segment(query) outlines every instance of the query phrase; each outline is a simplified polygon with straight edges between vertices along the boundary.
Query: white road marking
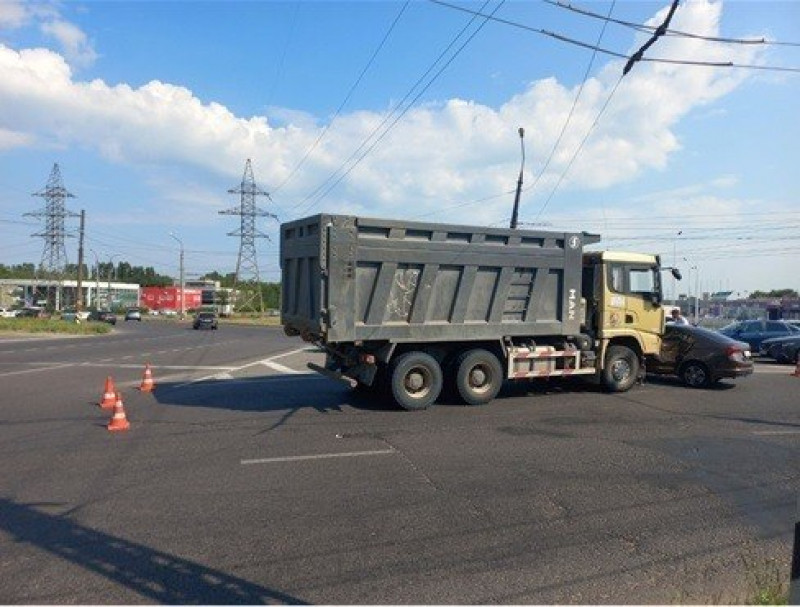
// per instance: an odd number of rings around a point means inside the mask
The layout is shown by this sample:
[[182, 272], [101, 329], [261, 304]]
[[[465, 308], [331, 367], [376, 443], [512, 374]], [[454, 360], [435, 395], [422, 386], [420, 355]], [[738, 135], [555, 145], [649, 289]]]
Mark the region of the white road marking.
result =
[[756, 374], [775, 374], [780, 375], [793, 376], [794, 372], [794, 368], [790, 366], [778, 365], [773, 366], [769, 365], [757, 365], [753, 368]]
[[266, 361], [261, 364], [276, 371], [287, 374], [296, 374], [301, 372], [291, 368], [272, 361]]
[[0, 374], [0, 377], [4, 377], [14, 375], [33, 373], [43, 371], [47, 371], [54, 370], [62, 368], [74, 366], [74, 363], [65, 363], [47, 367], [42, 367], [34, 369], [30, 369], [15, 371], [8, 372]]
[[773, 435], [795, 435], [800, 434], [800, 429], [795, 430], [782, 430], [760, 431], [754, 431], [753, 434], [758, 435], [768, 436]]
[[364, 451], [356, 452], [334, 453], [299, 456], [289, 456], [259, 459], [245, 460], [241, 460], [241, 465], [276, 463], [314, 460], [335, 458], [367, 456], [393, 454], [397, 452], [393, 449], [387, 449], [385, 450]]
[[[293, 350], [272, 356], [268, 358], [256, 361], [237, 367], [230, 368], [229, 370], [234, 372], [258, 365], [268, 365], [274, 361], [274, 360], [302, 352], [317, 351], [317, 349], [305, 347]], [[215, 379], [215, 373], [174, 386], [176, 389], [192, 385], [193, 384], [207, 381]]]

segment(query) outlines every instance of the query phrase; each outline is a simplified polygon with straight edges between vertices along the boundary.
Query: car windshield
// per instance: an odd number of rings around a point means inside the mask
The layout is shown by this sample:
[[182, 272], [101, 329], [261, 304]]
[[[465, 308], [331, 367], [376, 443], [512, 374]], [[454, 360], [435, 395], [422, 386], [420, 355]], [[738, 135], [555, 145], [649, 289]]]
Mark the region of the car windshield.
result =
[[214, 318], [214, 314], [212, 313], [200, 313], [198, 316], [199, 319], [212, 319]]

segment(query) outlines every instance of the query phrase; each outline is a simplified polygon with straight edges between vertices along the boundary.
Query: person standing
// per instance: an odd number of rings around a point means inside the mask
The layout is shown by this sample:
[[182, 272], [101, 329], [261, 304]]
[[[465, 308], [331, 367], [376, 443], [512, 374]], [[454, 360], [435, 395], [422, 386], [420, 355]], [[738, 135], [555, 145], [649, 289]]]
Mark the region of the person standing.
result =
[[687, 319], [682, 315], [679, 308], [673, 308], [671, 312], [671, 322], [677, 325], [688, 325], [689, 323]]

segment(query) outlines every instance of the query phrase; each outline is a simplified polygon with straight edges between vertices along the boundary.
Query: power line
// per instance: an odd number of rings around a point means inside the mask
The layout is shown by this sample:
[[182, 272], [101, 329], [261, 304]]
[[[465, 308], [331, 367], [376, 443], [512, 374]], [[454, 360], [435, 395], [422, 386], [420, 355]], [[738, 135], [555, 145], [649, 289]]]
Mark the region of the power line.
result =
[[610, 103], [623, 79], [624, 75], [620, 75], [605, 102], [598, 113], [595, 119], [573, 154], [553, 189], [534, 219], [534, 221], [538, 221], [562, 183], [585, 144], [591, 134]]
[[276, 192], [286, 185], [303, 165], [331, 128], [334, 122], [351, 98], [356, 89], [375, 60], [377, 56], [384, 46], [410, 2], [410, 0], [406, 0], [379, 44], [357, 78], [351, 86], [344, 99], [336, 110], [333, 116], [312, 144], [298, 163], [290, 173], [273, 191]]
[[[713, 42], [722, 43], [748, 45], [769, 45], [792, 46], [800, 46], [800, 43], [790, 42], [771, 41], [764, 38], [750, 39], [745, 39], [707, 36], [671, 29], [665, 29], [665, 35], [679, 37], [683, 37]], [[567, 3], [554, 0], [542, 0], [546, 3], [580, 14], [607, 22], [615, 23], [642, 32], [654, 32], [658, 27], [613, 18], [575, 7]]]
[[[336, 171], [310, 194], [303, 199], [295, 208], [315, 197], [318, 198], [304, 208], [304, 213], [311, 209], [334, 189], [377, 145], [410, 109], [414, 104], [482, 29], [489, 20], [485, 19], [467, 39], [432, 77], [412, 100], [408, 102], [397, 117], [383, 131], [365, 151], [356, 159], [359, 154], [375, 136], [397, 112], [436, 66], [469, 28], [478, 16], [474, 15], [470, 20], [409, 90], [403, 98], [372, 132], [367, 136], [353, 153], [340, 166]], [[505, 0], [502, 0], [492, 12], [492, 16], [502, 6]], [[354, 162], [336, 179], [337, 173], [343, 170], [352, 160]], [[482, 9], [488, 4], [490, 0], [486, 0], [480, 9]], [[324, 187], [334, 179], [333, 183], [323, 191]]]
[[[534, 190], [546, 171], [550, 164], [571, 120], [592, 68], [598, 51], [594, 49], [580, 85], [567, 117], [548, 157], [533, 183], [528, 190]], [[607, 22], [604, 23], [598, 36], [596, 46], [599, 45], [603, 37], [607, 26]], [[617, 0], [613, 1], [609, 9], [608, 14], [610, 17]]]
[[[477, 15], [507, 25], [556, 39], [563, 42], [588, 49], [595, 49], [600, 53], [627, 60], [631, 58], [628, 55], [587, 43], [550, 31], [525, 25], [517, 22], [488, 15], [439, 0], [429, 0], [430, 2], [463, 12]], [[719, 67], [795, 73], [800, 73], [800, 67], [773, 66], [735, 63], [731, 61], [718, 62], [678, 59], [643, 57], [640, 61], [655, 63], [707, 67]]]

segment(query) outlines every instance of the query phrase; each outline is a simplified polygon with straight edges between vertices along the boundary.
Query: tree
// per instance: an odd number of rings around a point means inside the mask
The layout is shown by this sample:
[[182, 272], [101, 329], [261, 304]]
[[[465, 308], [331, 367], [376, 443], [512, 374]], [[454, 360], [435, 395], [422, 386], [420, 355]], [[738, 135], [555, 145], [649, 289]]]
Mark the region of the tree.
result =
[[775, 289], [767, 292], [763, 291], [754, 291], [749, 295], [748, 299], [763, 299], [767, 298], [771, 299], [794, 298], [798, 298], [798, 292], [793, 289], [785, 288], [787, 289]]

